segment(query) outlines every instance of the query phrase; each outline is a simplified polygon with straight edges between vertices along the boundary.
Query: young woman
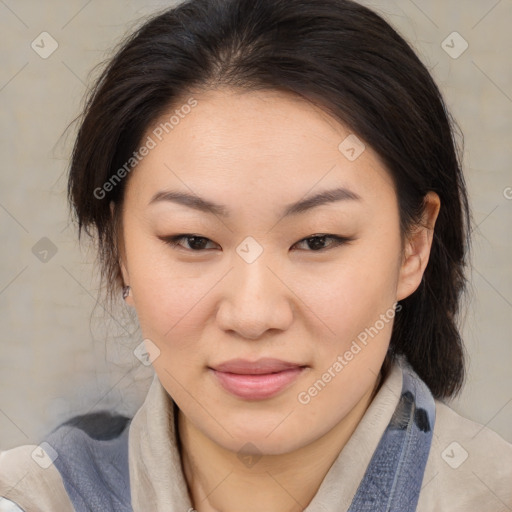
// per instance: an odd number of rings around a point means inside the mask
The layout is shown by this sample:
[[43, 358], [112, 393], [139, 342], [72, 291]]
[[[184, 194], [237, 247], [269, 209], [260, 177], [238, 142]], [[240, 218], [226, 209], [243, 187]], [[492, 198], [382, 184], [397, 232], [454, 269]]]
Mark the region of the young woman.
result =
[[512, 446], [491, 430], [458, 415], [442, 401], [460, 392], [464, 377], [464, 350], [456, 319], [465, 282], [470, 217], [464, 180], [445, 103], [428, 71], [405, 41], [379, 15], [349, 0], [191, 0], [154, 17], [131, 36], [110, 62], [89, 97], [74, 148], [69, 177], [69, 198], [80, 230], [96, 238], [102, 273], [108, 285], [109, 301], [120, 295], [136, 312], [145, 340], [135, 353], [156, 371], [147, 398], [133, 418], [102, 412], [75, 417], [50, 433], [38, 446], [26, 445], [2, 453], [0, 461], [1, 510], [50, 511], [220, 511], [227, 512], [494, 511], [512, 509]]

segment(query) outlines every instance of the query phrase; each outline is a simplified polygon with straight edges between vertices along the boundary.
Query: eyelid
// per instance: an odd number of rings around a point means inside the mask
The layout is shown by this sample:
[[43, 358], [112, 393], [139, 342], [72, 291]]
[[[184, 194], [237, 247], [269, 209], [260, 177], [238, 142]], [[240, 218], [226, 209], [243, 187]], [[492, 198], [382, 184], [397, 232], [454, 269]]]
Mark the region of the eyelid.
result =
[[308, 250], [304, 252], [319, 253], [323, 253], [349, 243], [356, 239], [353, 237], [343, 236], [325, 233], [316, 234], [310, 235], [300, 240], [294, 244], [294, 246], [310, 239], [321, 238], [326, 238], [334, 240], [328, 247], [317, 250]]
[[189, 233], [180, 234], [171, 236], [159, 237], [158, 238], [168, 245], [179, 250], [181, 249], [187, 252], [192, 253], [203, 253], [208, 251], [207, 249], [199, 250], [188, 249], [179, 245], [181, 239], [193, 238], [197, 238], [206, 240], [209, 242], [215, 243], [210, 239], [206, 237], [200, 235]]
[[[328, 246], [317, 250], [307, 250], [304, 252], [319, 253], [323, 253], [343, 245], [348, 244], [355, 240], [355, 237], [344, 236], [325, 233], [316, 233], [303, 238], [294, 243], [292, 247], [311, 239], [322, 238], [327, 238], [335, 241]], [[179, 243], [182, 239], [195, 238], [206, 240], [217, 245], [213, 240], [201, 235], [189, 233], [180, 234], [164, 237], [157, 237], [168, 245], [179, 250], [183, 250], [189, 253], [204, 253], [208, 251], [208, 249], [204, 249], [196, 250], [183, 247]]]

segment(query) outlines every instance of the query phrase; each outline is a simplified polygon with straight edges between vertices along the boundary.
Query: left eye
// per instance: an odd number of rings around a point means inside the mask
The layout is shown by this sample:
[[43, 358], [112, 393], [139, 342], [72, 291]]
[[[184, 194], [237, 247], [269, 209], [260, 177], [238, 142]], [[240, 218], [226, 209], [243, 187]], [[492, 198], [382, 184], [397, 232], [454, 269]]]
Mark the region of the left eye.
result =
[[[297, 245], [306, 243], [310, 250], [310, 252], [319, 252], [328, 250], [349, 242], [353, 240], [352, 238], [333, 235], [320, 234], [305, 238], [296, 243], [293, 247]], [[215, 243], [205, 237], [191, 234], [183, 234], [174, 236], [161, 238], [164, 242], [172, 246], [195, 252], [203, 252], [206, 248], [208, 242]], [[184, 247], [180, 242], [185, 241], [188, 245], [188, 247]], [[326, 240], [331, 240], [331, 243], [325, 246]]]
[[[307, 243], [309, 247], [313, 247], [312, 252], [318, 252], [328, 250], [349, 242], [353, 239], [346, 237], [341, 237], [334, 235], [325, 235], [315, 235], [306, 238], [298, 242], [295, 245], [303, 243]], [[325, 241], [329, 239], [332, 241], [329, 245], [325, 246]]]

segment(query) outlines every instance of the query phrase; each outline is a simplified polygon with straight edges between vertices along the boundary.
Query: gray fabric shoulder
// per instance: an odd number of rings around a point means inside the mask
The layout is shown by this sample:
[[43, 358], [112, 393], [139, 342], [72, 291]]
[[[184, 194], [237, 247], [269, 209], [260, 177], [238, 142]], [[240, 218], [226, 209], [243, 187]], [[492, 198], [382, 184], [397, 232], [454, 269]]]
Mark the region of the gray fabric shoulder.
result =
[[[62, 433], [69, 432], [73, 434], [70, 439], [71, 446], [68, 452], [84, 455], [73, 442], [83, 438], [94, 443], [108, 442], [120, 438], [121, 432], [125, 431], [129, 418], [118, 415], [111, 415], [104, 412], [99, 412], [74, 417], [61, 424], [55, 429], [38, 445], [24, 445], [0, 452], [0, 497], [10, 500], [0, 500], [1, 506], [5, 507], [10, 506], [9, 510], [17, 510], [12, 508], [15, 504], [24, 512], [75, 512], [75, 507], [69, 494], [70, 489], [66, 486], [67, 482], [63, 477], [61, 463], [52, 443], [62, 438]], [[62, 448], [55, 443], [55, 447]]]
[[[50, 456], [41, 445], [23, 445], [4, 451], [0, 451], [0, 497], [6, 498], [16, 504], [25, 512], [31, 512], [35, 511], [42, 512], [75, 512], [65, 489], [62, 479], [58, 470], [51, 462]], [[5, 499], [2, 506], [6, 506]]]
[[432, 510], [448, 510], [452, 512], [465, 512], [469, 511], [492, 512], [503, 509], [512, 509], [512, 445], [490, 428], [460, 415], [443, 402], [436, 400], [436, 420], [432, 445], [422, 485], [422, 491], [418, 505], [418, 512], [428, 512]]
[[65, 488], [74, 507], [77, 512], [85, 512], [92, 510], [119, 512], [132, 512], [129, 471], [128, 443], [130, 418], [105, 411], [78, 416], [61, 425], [46, 437], [47, 442], [53, 448], [55, 458], [54, 463], [61, 475]]

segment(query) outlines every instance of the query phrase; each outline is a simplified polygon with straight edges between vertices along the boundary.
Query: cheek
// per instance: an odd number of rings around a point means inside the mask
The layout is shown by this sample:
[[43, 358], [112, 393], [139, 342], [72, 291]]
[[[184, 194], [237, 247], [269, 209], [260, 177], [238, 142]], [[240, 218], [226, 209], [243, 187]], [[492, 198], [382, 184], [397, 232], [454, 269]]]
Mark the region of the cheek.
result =
[[317, 266], [314, 272], [303, 272], [294, 279], [294, 291], [313, 313], [327, 347], [346, 343], [353, 339], [362, 331], [373, 324], [392, 307], [395, 301], [397, 280], [398, 276], [396, 251], [391, 248], [376, 250], [372, 243], [361, 242], [357, 247], [350, 248], [335, 261]]
[[132, 287], [134, 305], [144, 337], [166, 343], [171, 341], [187, 347], [194, 338], [204, 320], [199, 320], [206, 314], [205, 307], [209, 293], [218, 279], [211, 272], [207, 272], [205, 265], [180, 263], [171, 254], [171, 248], [155, 238], [139, 236], [133, 231], [126, 241], [126, 252], [129, 265], [130, 283]]
[[134, 296], [134, 303], [142, 330], [145, 336], [167, 343], [172, 342], [187, 346], [196, 338], [204, 321], [204, 316], [208, 314], [205, 309], [208, 291], [212, 286], [206, 278], [190, 279], [186, 277], [180, 277], [171, 273], [159, 273], [161, 280], [155, 275], [150, 276], [137, 286]]
[[[140, 326], [144, 338], [148, 338], [158, 347], [158, 357], [152, 361], [155, 370], [161, 378], [168, 382], [168, 389], [174, 397], [179, 395], [184, 387], [188, 389], [192, 380], [199, 376], [205, 364], [205, 348], [203, 344], [205, 326], [211, 313], [205, 309], [207, 305], [206, 295], [211, 286], [202, 279], [193, 279], [157, 272], [146, 279], [137, 289], [137, 293], [134, 299]], [[157, 280], [156, 274], [162, 278]]]

